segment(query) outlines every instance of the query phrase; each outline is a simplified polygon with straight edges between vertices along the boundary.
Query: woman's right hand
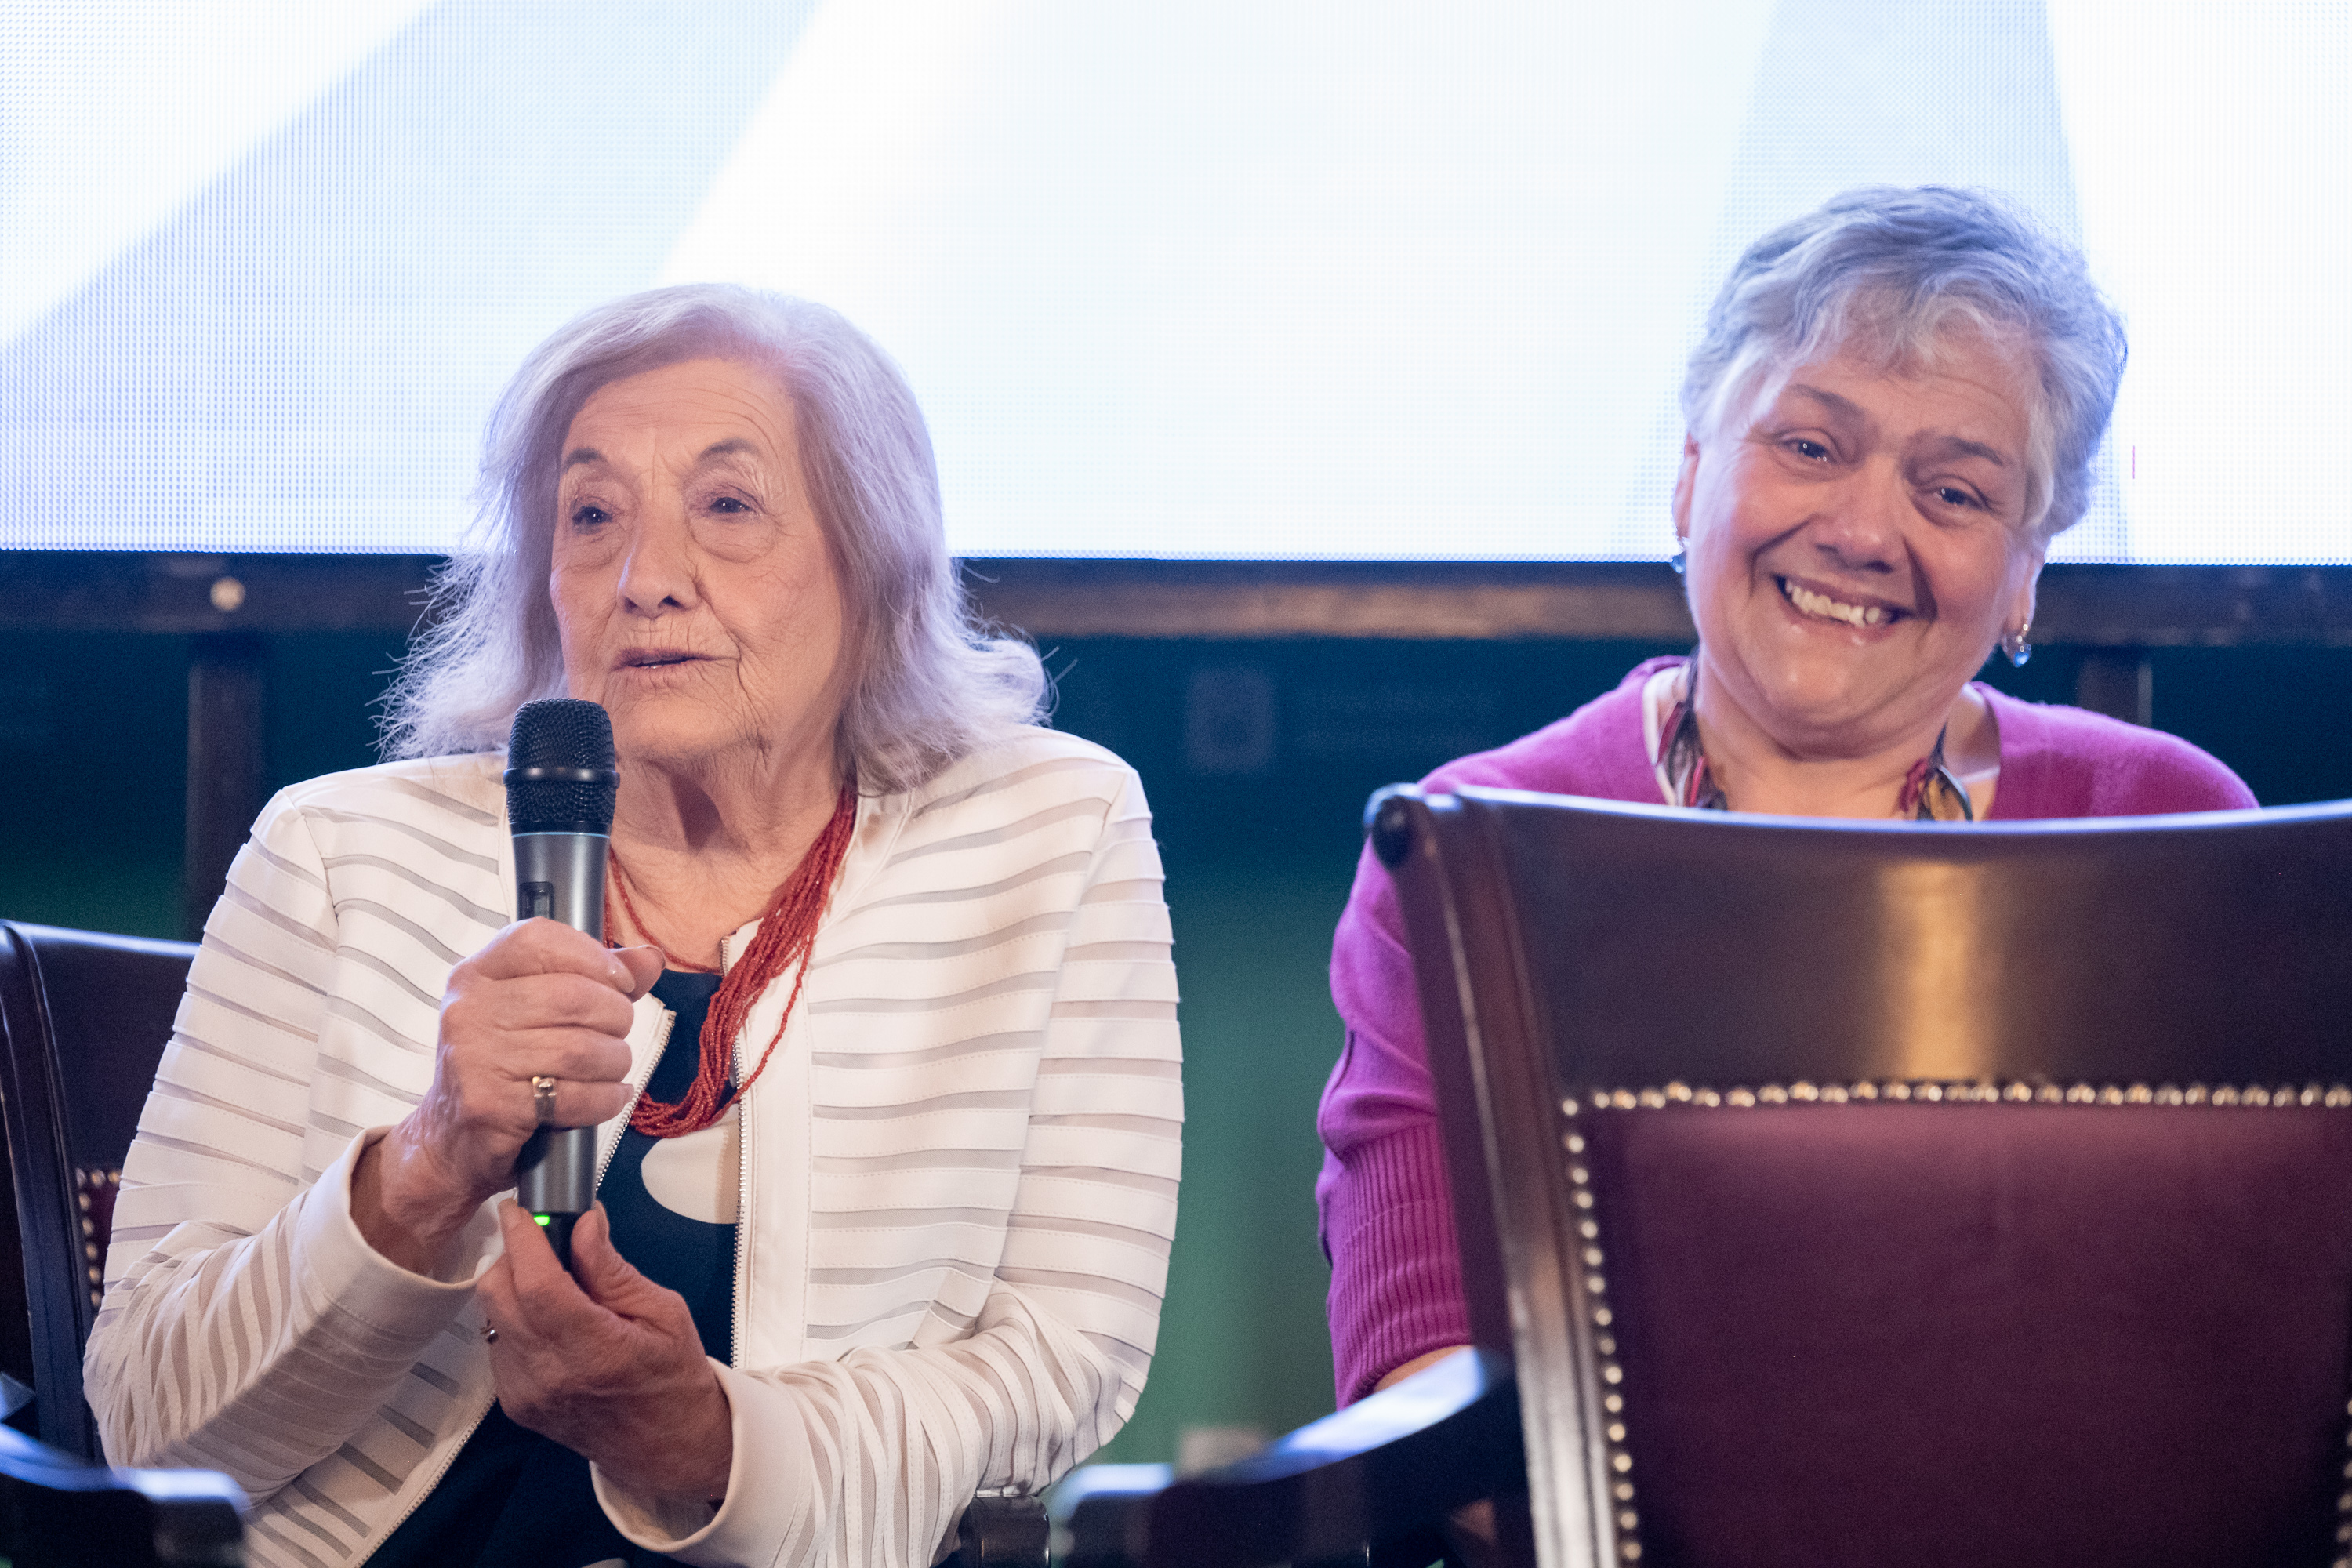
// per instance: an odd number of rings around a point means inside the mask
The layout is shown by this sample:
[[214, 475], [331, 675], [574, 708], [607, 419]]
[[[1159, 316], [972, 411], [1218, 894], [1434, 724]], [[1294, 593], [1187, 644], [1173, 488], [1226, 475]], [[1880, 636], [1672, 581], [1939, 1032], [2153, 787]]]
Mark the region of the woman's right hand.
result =
[[434, 1079], [415, 1110], [362, 1152], [352, 1183], [353, 1221], [378, 1253], [412, 1272], [431, 1275], [449, 1242], [488, 1198], [513, 1185], [515, 1159], [538, 1125], [533, 1077], [557, 1079], [551, 1126], [593, 1126], [618, 1113], [626, 1102], [632, 1003], [657, 979], [663, 963], [657, 948], [607, 949], [584, 932], [536, 918], [509, 926], [451, 973], [441, 1007]]

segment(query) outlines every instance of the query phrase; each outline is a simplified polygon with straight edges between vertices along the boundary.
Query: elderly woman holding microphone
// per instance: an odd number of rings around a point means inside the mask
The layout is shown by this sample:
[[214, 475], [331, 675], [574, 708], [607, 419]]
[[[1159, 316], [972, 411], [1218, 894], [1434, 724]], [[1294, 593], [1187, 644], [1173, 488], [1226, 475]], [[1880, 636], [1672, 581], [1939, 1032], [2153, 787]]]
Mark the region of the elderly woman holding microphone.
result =
[[[2082, 711], [2019, 702], [1970, 679], [1996, 647], [2024, 662], [2037, 576], [2051, 539], [2081, 518], [2125, 359], [2123, 331], [2076, 254], [1993, 199], [1935, 189], [1855, 191], [1756, 242], [1716, 298], [1682, 391], [1687, 433], [1671, 510], [1699, 647], [1689, 656], [1638, 665], [1618, 688], [1543, 731], [1436, 770], [1427, 786], [1489, 785], [1706, 809], [1953, 823], [2251, 807], [2253, 797], [2222, 764], [2179, 740]], [[1390, 879], [1367, 855], [1337, 933], [1331, 982], [1347, 1037], [1320, 1110], [1327, 1157], [1318, 1192], [1333, 1275], [1329, 1302], [1339, 1398], [1351, 1401], [1467, 1342], [1459, 1265], [1412, 975]]]
[[[1133, 773], [1098, 747], [1033, 727], [1044, 683], [1033, 651], [975, 633], [947, 554], [929, 437], [903, 379], [869, 341], [820, 306], [731, 289], [689, 286], [628, 298], [576, 321], [530, 357], [492, 419], [485, 470], [492, 546], [443, 584], [447, 613], [395, 693], [395, 762], [288, 789], [266, 810], [214, 913], [127, 1167], [87, 1383], [113, 1459], [224, 1469], [252, 1494], [251, 1558], [282, 1564], [930, 1563], [976, 1491], [1038, 1489], [1107, 1439], [1133, 1409], [1152, 1351], [1174, 1210], [1181, 1111], [1170, 935], [1146, 805]], [[549, 920], [518, 921], [499, 746], [519, 704], [558, 695], [607, 709], [619, 758], [604, 943]], [[570, 1272], [509, 1193], [523, 1143], [542, 1125], [599, 1129], [602, 1202], [573, 1232]]]

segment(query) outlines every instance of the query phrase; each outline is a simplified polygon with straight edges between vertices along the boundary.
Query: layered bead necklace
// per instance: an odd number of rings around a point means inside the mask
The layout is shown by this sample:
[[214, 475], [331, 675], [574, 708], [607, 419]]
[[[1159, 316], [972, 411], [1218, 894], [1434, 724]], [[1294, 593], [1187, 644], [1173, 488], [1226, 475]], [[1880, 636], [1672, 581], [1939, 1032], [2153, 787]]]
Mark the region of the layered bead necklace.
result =
[[[1685, 674], [1682, 693], [1669, 710], [1659, 732], [1665, 737], [1658, 763], [1673, 793], [1675, 804], [1701, 810], [1729, 811], [1727, 800], [1712, 775], [1703, 746], [1696, 714], [1699, 661], [1696, 649], [1684, 667]], [[1944, 752], [1945, 731], [1940, 730], [1931, 752], [1910, 768], [1898, 798], [1897, 816], [1921, 821], [1973, 822], [1973, 810], [1967, 790], [1946, 763]]]
[[[641, 1096], [629, 1116], [632, 1129], [655, 1138], [675, 1138], [715, 1125], [763, 1073], [793, 1016], [803, 984], [815, 934], [853, 834], [856, 813], [855, 781], [844, 784], [832, 816], [798, 866], [772, 896], [747, 950], [726, 973], [704, 1016], [696, 1078], [684, 1097], [673, 1105]], [[796, 964], [799, 969], [775, 1032], [751, 1072], [736, 1087], [730, 1086], [732, 1043], [747, 1024], [753, 1007], [773, 981]], [[651, 930], [635, 906], [628, 877], [615, 851], [608, 851], [610, 861], [605, 921], [607, 931], [619, 929], [612, 909], [614, 891], [630, 927], [662, 952], [667, 966], [702, 973], [717, 973], [719, 968], [681, 959]]]

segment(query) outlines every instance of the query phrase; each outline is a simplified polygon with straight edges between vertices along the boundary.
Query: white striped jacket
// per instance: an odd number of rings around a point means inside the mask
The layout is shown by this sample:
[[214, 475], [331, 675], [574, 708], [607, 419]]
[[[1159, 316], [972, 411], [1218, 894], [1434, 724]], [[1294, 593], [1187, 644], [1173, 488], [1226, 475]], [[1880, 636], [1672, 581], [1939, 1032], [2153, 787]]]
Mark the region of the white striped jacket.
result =
[[[719, 1371], [732, 1410], [735, 1465], [722, 1508], [633, 1496], [597, 1476], [605, 1510], [634, 1542], [696, 1563], [929, 1564], [975, 1491], [1040, 1489], [1106, 1440], [1134, 1409], [1154, 1343], [1175, 1210], [1181, 1113], [1175, 985], [1159, 861], [1139, 784], [1118, 758], [1079, 739], [1028, 729], [905, 794], [861, 800], [854, 839], [815, 943], [799, 1012], [744, 1107], [735, 1363]], [[251, 1561], [318, 1568], [361, 1563], [432, 1488], [492, 1399], [472, 1282], [499, 1246], [486, 1205], [449, 1279], [411, 1276], [368, 1248], [350, 1218], [348, 1179], [359, 1149], [427, 1089], [447, 972], [508, 923], [514, 885], [499, 757], [389, 763], [287, 789], [265, 811], [214, 912], [124, 1173], [102, 1309], [85, 1359], [89, 1394], [115, 1462], [219, 1468], [252, 1494]], [[661, 1050], [669, 1015], [647, 996], [630, 1037], [637, 1086]], [[747, 1038], [771, 1039], [788, 984], [779, 983], [748, 1021]], [[608, 1153], [624, 1119], [600, 1129]]]

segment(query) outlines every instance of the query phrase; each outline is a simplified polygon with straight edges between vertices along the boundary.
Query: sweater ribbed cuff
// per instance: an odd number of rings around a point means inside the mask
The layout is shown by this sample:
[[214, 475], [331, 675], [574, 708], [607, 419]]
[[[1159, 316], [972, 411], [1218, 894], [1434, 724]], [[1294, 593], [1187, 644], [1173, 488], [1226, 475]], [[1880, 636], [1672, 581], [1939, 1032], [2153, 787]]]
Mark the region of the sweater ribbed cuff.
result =
[[1339, 1402], [1344, 1405], [1364, 1396], [1391, 1370], [1428, 1352], [1469, 1342], [1450, 1191], [1440, 1134], [1433, 1121], [1365, 1142], [1338, 1158], [1342, 1174], [1328, 1192], [1325, 1222], [1334, 1263], [1328, 1303]]

